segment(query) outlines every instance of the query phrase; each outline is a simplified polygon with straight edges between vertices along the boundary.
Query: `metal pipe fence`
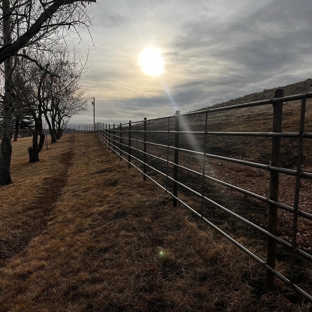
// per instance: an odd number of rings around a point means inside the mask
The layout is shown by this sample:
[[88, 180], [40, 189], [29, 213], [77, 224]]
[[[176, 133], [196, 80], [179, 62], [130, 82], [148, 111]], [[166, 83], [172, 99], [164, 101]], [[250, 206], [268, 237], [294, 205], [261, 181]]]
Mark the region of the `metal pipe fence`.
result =
[[[274, 289], [276, 276], [307, 299], [312, 301], [311, 277], [302, 277], [304, 270], [311, 270], [312, 263], [311, 240], [301, 243], [301, 231], [312, 232], [312, 169], [312, 122], [307, 122], [306, 111], [311, 108], [312, 93], [284, 97], [282, 89], [277, 89], [272, 99], [204, 110], [183, 114], [178, 111], [174, 116], [143, 120], [116, 125], [98, 124], [98, 133], [107, 146], [122, 159], [142, 173], [144, 179], [149, 179], [173, 197], [173, 207], [181, 204], [187, 208], [261, 265], [266, 271], [265, 289], [269, 291]], [[262, 241], [261, 248], [253, 245], [256, 240]], [[245, 229], [247, 240], [243, 239], [241, 228]], [[188, 196], [192, 198], [192, 207], [187, 200]]]
[[94, 132], [102, 130], [104, 130], [104, 128], [102, 127], [106, 126], [102, 123], [98, 123], [100, 122], [93, 124], [74, 125], [68, 125], [66, 129], [65, 129], [63, 133], [66, 134], [77, 134], [81, 133]]

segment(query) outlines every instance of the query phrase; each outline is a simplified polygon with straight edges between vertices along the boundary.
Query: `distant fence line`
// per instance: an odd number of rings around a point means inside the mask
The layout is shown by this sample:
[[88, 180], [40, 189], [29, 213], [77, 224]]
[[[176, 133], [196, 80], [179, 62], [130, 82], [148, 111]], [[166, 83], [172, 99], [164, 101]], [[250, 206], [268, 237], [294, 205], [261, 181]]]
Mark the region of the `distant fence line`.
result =
[[[312, 253], [299, 247], [297, 242], [298, 222], [299, 217], [312, 228], [312, 217], [311, 210], [300, 209], [300, 186], [303, 180], [312, 181], [312, 172], [303, 171], [304, 145], [311, 145], [312, 133], [305, 132], [305, 115], [307, 104], [306, 99], [312, 98], [312, 93], [284, 97], [282, 89], [277, 89], [272, 99], [221, 107], [213, 108], [181, 115], [178, 110], [174, 116], [124, 123], [117, 125], [103, 124], [89, 125], [75, 132], [90, 131], [97, 131], [107, 146], [122, 159], [142, 173], [144, 179], [148, 178], [173, 197], [173, 206], [177, 206], [178, 202], [190, 210], [266, 269], [266, 290], [274, 290], [274, 275], [312, 302], [311, 289], [305, 290], [296, 283], [296, 261], [299, 256], [305, 259], [308, 263], [312, 261]], [[237, 186], [215, 177], [209, 171], [209, 163], [215, 160], [241, 166], [269, 174], [269, 197], [241, 187]], [[269, 164], [232, 157], [210, 152], [209, 142], [217, 138], [242, 138], [270, 140], [270, 160]], [[263, 132], [257, 131], [216, 131], [222, 116], [213, 114], [232, 112], [243, 109], [263, 106], [272, 105], [273, 109], [271, 117], [272, 131]], [[209, 219], [209, 209], [216, 209], [242, 222], [267, 237], [266, 252], [266, 259], [264, 260], [224, 231]], [[228, 207], [206, 195], [209, 182], [235, 192], [251, 200], [256, 200], [268, 206], [267, 226], [261, 226], [243, 216], [232, 207]], [[293, 101], [300, 101], [300, 111], [298, 131], [288, 132], [282, 130], [283, 108]], [[281, 139], [295, 140], [296, 152], [296, 169], [281, 167]], [[293, 205], [279, 201], [280, 175], [294, 177], [294, 183], [288, 186], [294, 188]], [[279, 211], [285, 211], [291, 215], [292, 238], [288, 241], [278, 236], [278, 220], [277, 216]], [[290, 253], [289, 260], [289, 274], [282, 273], [276, 267], [276, 257], [277, 245], [287, 249]], [[180, 189], [199, 198], [199, 205], [193, 208], [178, 196]], [[197, 178], [197, 186], [189, 181]], [[156, 174], [162, 178], [160, 182], [156, 178]]]
[[[28, 137], [32, 135], [31, 131], [28, 129], [19, 129], [18, 136], [19, 137]], [[0, 127], [0, 137], [2, 137], [2, 130]]]
[[[103, 124], [97, 123], [95, 125], [95, 128], [93, 124], [81, 125], [74, 126], [70, 126], [64, 129], [63, 134], [70, 134], [87, 132], [96, 131], [100, 130], [100, 126], [101, 128]], [[18, 133], [18, 137], [22, 137], [20, 138], [32, 136], [32, 131], [29, 129], [19, 129]], [[47, 135], [49, 135], [50, 134], [49, 129], [43, 129], [43, 132]], [[2, 129], [0, 126], [0, 138], [2, 135]], [[14, 135], [14, 130], [13, 133]]]
[[104, 129], [105, 124], [97, 122], [98, 123], [92, 124], [88, 124], [72, 126], [70, 125], [66, 128], [64, 130], [63, 134], [68, 134], [81, 133], [92, 132], [101, 130], [105, 130]]

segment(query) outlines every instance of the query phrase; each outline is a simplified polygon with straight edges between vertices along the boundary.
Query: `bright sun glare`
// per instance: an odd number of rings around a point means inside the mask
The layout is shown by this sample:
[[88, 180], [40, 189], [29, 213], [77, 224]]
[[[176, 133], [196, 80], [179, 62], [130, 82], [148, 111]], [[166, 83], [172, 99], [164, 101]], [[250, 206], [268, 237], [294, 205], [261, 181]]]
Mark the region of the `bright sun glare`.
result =
[[160, 49], [151, 46], [146, 48], [140, 53], [139, 58], [138, 64], [140, 65], [142, 71], [146, 74], [150, 76], [157, 76], [162, 74], [163, 72], [165, 63]]

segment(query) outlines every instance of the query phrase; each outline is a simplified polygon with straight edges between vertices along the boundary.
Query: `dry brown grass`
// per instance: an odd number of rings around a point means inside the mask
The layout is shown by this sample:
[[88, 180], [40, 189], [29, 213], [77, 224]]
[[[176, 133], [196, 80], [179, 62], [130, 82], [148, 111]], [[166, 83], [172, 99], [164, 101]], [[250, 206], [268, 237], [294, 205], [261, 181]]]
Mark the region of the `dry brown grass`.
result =
[[263, 279], [265, 272], [254, 262], [191, 215], [182, 207], [172, 208], [171, 198], [150, 182], [143, 182], [140, 174], [122, 162], [104, 146], [95, 134], [65, 135], [58, 143], [43, 151], [39, 163], [31, 164], [27, 162], [27, 138], [14, 143], [12, 174], [14, 184], [0, 188], [1, 205], [0, 212], [0, 245], [1, 251], [0, 311], [203, 311], [310, 311], [311, 304], [303, 302], [301, 298], [278, 281], [277, 292], [263, 294]]
[[[257, 137], [225, 136], [218, 136], [208, 135], [205, 143], [203, 135], [180, 135], [180, 146], [187, 149], [206, 150], [207, 153], [268, 165], [271, 159], [271, 138]], [[268, 198], [270, 194], [270, 172], [264, 170], [218, 159], [206, 158], [205, 174]], [[272, 105], [260, 106], [212, 113], [208, 114], [208, 131], [216, 131], [225, 132], [229, 131], [246, 132], [250, 131], [261, 132], [272, 131], [272, 117], [273, 109]], [[268, 205], [212, 182], [205, 181], [205, 195], [267, 230], [267, 211]], [[283, 115], [283, 132], [295, 132], [299, 130], [300, 110], [301, 101], [284, 102]], [[297, 169], [298, 139], [281, 138], [281, 166], [285, 168]], [[295, 177], [282, 174], [280, 176], [279, 201], [290, 206], [294, 206], [295, 186]], [[312, 222], [307, 219], [299, 218], [297, 242], [299, 247], [310, 253], [312, 249]], [[301, 179], [299, 210], [312, 214], [312, 181], [307, 179]], [[291, 243], [292, 235], [292, 214], [279, 208], [278, 217], [278, 235]], [[199, 172], [203, 172], [203, 157], [180, 151], [179, 158], [179, 164]], [[199, 114], [184, 117], [182, 124], [182, 130], [188, 130], [205, 131], [205, 114]], [[201, 193], [203, 189], [201, 178], [180, 169], [179, 179], [188, 186]], [[306, 172], [312, 172], [312, 140], [307, 138], [304, 141], [302, 169]], [[237, 228], [242, 229], [241, 225], [237, 226], [237, 222], [231, 226], [224, 214], [216, 213], [216, 223], [231, 235]], [[308, 98], [306, 110], [305, 132], [312, 133], [312, 100]], [[151, 138], [153, 142], [174, 145], [173, 135], [169, 140], [165, 134], [158, 134]], [[167, 149], [161, 149], [157, 146], [151, 146], [149, 152], [165, 159], [167, 158]], [[151, 124], [152, 130], [164, 130], [168, 127], [166, 121], [162, 120]], [[157, 166], [167, 172], [164, 163]], [[173, 152], [170, 152], [168, 159], [173, 161]], [[312, 292], [309, 279], [307, 290]], [[168, 171], [171, 175], [173, 170], [171, 165]], [[210, 218], [210, 211], [212, 207], [207, 207], [208, 213]], [[311, 277], [312, 267], [307, 275]], [[259, 252], [265, 255], [265, 249]], [[170, 127], [174, 126], [173, 120]], [[238, 238], [242, 235], [240, 231]], [[254, 242], [250, 245], [254, 247]]]

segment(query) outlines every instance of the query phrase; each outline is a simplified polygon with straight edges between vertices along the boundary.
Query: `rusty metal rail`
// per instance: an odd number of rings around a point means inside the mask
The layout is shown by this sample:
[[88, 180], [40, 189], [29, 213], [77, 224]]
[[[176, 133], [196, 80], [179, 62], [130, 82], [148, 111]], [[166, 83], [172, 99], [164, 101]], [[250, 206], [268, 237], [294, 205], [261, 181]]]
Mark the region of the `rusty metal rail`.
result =
[[[304, 220], [312, 229], [312, 203], [307, 211], [300, 206], [301, 186], [303, 181], [312, 182], [312, 172], [303, 169], [305, 158], [311, 159], [311, 155], [304, 155], [304, 149], [312, 144], [312, 134], [305, 129], [305, 120], [307, 106], [312, 104], [306, 101], [312, 97], [312, 93], [284, 97], [282, 89], [277, 89], [273, 99], [215, 108], [183, 114], [177, 111], [175, 116], [164, 117], [155, 119], [148, 119], [116, 125], [109, 125], [99, 124], [97, 129], [100, 136], [107, 146], [122, 159], [142, 173], [144, 179], [149, 179], [173, 197], [173, 207], [180, 203], [195, 214], [266, 269], [266, 287], [267, 292], [275, 288], [274, 277], [276, 276], [307, 299], [312, 301], [312, 289], [305, 285], [296, 282], [297, 259], [299, 255], [311, 268], [312, 264], [311, 246], [303, 250], [298, 244], [298, 218]], [[261, 161], [252, 161], [215, 152], [209, 145], [212, 138], [236, 138], [234, 137], [266, 140], [270, 140], [269, 149], [270, 158], [268, 164]], [[226, 114], [230, 111], [267, 106], [272, 105], [273, 109], [270, 115], [272, 130], [267, 132], [261, 131], [213, 131], [215, 127], [233, 117]], [[232, 184], [223, 177], [212, 176], [211, 161], [219, 161], [243, 167], [245, 171], [254, 170], [268, 174], [269, 196]], [[231, 233], [227, 233], [209, 217], [209, 206], [241, 222], [267, 238], [266, 258], [252, 251], [235, 239]], [[267, 218], [267, 227], [259, 226], [252, 217], [240, 215], [239, 210], [235, 205], [227, 206], [216, 198], [212, 198], [206, 194], [210, 182], [227, 190], [241, 194], [249, 200], [252, 204], [250, 208], [251, 212], [266, 206]], [[283, 131], [283, 110], [293, 101], [300, 101], [298, 131]], [[281, 165], [283, 143], [283, 139], [294, 140], [296, 148], [295, 157], [296, 165], [291, 168], [286, 168]], [[280, 237], [278, 230], [279, 221], [277, 217], [282, 211], [290, 214], [292, 220], [291, 224], [292, 234], [290, 241]], [[281, 184], [280, 179], [282, 175], [293, 177], [294, 183], [287, 186], [294, 190], [293, 203], [284, 202], [280, 195]], [[277, 245], [287, 249], [289, 253], [288, 273], [282, 272], [276, 268], [276, 261]], [[200, 199], [200, 207], [192, 207], [178, 196], [184, 192]], [[191, 186], [188, 180], [191, 176]], [[227, 196], [233, 196], [229, 192]], [[226, 119], [220, 121], [221, 117]]]

